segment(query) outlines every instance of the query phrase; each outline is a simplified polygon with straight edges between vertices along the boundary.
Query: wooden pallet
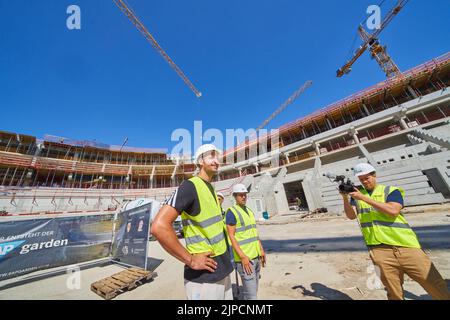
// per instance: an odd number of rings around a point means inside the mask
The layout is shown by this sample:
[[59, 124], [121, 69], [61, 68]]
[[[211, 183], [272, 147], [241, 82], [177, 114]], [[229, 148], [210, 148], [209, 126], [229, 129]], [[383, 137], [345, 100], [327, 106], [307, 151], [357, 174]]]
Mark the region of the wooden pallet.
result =
[[115, 274], [111, 276], [98, 281], [91, 284], [91, 290], [103, 298], [107, 300], [113, 299], [115, 297], [119, 294], [127, 290], [131, 290], [135, 288], [139, 285], [153, 278], [153, 273], [150, 271], [146, 271], [142, 269], [136, 268], [131, 268]]

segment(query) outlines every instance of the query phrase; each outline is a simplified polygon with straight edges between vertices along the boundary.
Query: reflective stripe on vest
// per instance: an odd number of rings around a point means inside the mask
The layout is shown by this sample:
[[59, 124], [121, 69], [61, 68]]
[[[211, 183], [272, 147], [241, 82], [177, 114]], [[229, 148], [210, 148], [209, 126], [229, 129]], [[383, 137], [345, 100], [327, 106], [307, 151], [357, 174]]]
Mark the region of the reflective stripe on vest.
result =
[[[372, 245], [385, 244], [405, 247], [420, 248], [420, 245], [416, 235], [405, 219], [402, 214], [395, 216], [384, 214], [363, 201], [356, 200], [358, 217], [364, 238], [367, 245]], [[399, 190], [404, 197], [404, 191], [400, 188], [389, 186], [377, 185], [377, 186], [370, 196], [364, 188], [361, 192], [372, 199], [379, 202], [386, 203], [387, 197], [392, 191]]]
[[[261, 255], [261, 250], [259, 244], [259, 240], [258, 233], [256, 227], [256, 223], [253, 212], [247, 207], [248, 215], [240, 206], [236, 205], [228, 209], [235, 215], [237, 221], [236, 225], [236, 229], [235, 238], [244, 254], [250, 258], [248, 259], [254, 259]], [[234, 257], [236, 262], [240, 262], [241, 260], [236, 251], [233, 248]]]
[[187, 245], [190, 245], [198, 243], [205, 242], [209, 244], [209, 245], [213, 245], [218, 243], [224, 239], [225, 238], [223, 232], [212, 238], [208, 239], [201, 236], [196, 236], [186, 237], [185, 240]]
[[214, 257], [226, 253], [227, 247], [224, 231], [225, 228], [222, 216], [222, 212], [216, 194], [212, 193], [204, 181], [198, 177], [193, 177], [188, 180], [194, 184], [200, 207], [199, 214], [192, 216], [184, 211], [181, 214], [183, 229], [187, 250], [192, 254], [207, 252], [213, 252]]

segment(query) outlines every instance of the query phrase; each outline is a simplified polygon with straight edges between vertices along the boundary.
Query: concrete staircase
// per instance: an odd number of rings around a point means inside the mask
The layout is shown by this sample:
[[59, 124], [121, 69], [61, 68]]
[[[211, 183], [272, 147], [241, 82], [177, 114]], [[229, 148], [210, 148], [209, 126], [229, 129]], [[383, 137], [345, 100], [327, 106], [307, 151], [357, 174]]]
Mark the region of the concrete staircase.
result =
[[421, 129], [417, 129], [412, 131], [413, 135], [424, 140], [428, 142], [431, 142], [437, 145], [446, 150], [450, 149], [450, 138], [449, 138], [445, 136], [430, 132], [431, 131]]
[[423, 139], [412, 134], [407, 134], [407, 137], [410, 142], [414, 145], [418, 145], [424, 143], [427, 145], [427, 150], [431, 153], [436, 153], [445, 151], [446, 149], [441, 147], [441, 146], [436, 144], [432, 142], [428, 142]]

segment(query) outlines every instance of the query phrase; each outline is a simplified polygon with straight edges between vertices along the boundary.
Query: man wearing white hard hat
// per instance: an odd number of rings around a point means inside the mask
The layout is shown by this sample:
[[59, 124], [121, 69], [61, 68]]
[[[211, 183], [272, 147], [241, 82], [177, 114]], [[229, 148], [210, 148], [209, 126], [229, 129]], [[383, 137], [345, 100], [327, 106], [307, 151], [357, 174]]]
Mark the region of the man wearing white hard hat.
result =
[[[194, 161], [199, 169], [198, 175], [184, 181], [163, 206], [156, 217], [152, 226], [151, 232], [158, 240], [166, 251], [185, 264], [184, 273], [184, 280], [187, 298], [191, 300], [233, 300], [230, 274], [233, 270], [225, 232], [225, 226], [219, 201], [211, 182], [214, 176], [218, 173], [220, 152], [214, 145], [207, 144], [201, 146], [196, 152]], [[186, 247], [183, 247], [177, 238], [171, 224], [181, 214]]]
[[226, 215], [226, 225], [229, 238], [232, 244], [234, 259], [243, 284], [243, 300], [256, 300], [259, 282], [261, 266], [265, 267], [266, 259], [265, 254], [258, 233], [256, 226], [256, 222], [254, 214], [246, 205], [248, 191], [244, 184], [237, 184], [233, 186], [232, 191], [236, 204], [228, 209]]
[[223, 218], [225, 215], [225, 213], [222, 207], [222, 205], [224, 201], [224, 195], [220, 192], [215, 193], [217, 194], [217, 198], [218, 198], [222, 213]]
[[346, 216], [350, 219], [358, 219], [364, 239], [369, 250], [370, 256], [373, 262], [380, 270], [381, 280], [387, 292], [387, 298], [391, 300], [399, 300], [404, 299], [403, 283], [405, 274], [417, 282], [435, 299], [450, 299], [450, 295], [445, 281], [429, 258], [421, 248], [418, 238], [400, 211], [404, 204], [404, 190], [398, 187], [381, 185], [376, 182], [376, 170], [371, 164], [361, 163], [355, 166], [353, 170], [363, 187], [361, 191], [355, 188], [354, 192], [342, 193]]

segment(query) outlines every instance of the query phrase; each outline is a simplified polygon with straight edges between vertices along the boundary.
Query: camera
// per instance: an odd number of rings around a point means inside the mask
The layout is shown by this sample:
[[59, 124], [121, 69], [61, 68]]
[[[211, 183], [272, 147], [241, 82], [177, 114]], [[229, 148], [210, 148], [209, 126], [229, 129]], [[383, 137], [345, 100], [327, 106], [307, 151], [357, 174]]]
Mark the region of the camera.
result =
[[339, 184], [338, 189], [339, 187], [340, 192], [345, 193], [349, 193], [355, 191], [355, 186], [351, 180], [343, 175], [337, 175], [331, 173], [327, 173], [322, 175], [329, 178], [333, 180], [333, 182], [338, 182]]

